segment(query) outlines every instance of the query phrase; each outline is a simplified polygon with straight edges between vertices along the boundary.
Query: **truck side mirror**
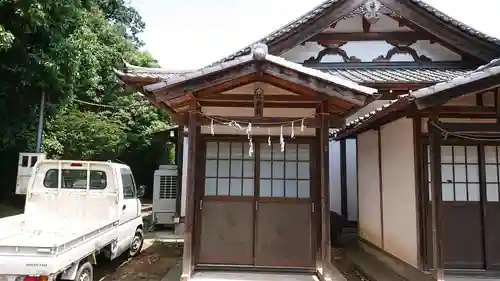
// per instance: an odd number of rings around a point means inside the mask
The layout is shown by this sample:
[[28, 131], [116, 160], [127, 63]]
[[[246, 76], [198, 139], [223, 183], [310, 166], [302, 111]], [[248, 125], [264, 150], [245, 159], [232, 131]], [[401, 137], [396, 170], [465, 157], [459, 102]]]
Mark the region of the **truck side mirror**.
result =
[[145, 185], [140, 185], [138, 188], [137, 193], [137, 197], [139, 198], [143, 197], [145, 193], [146, 187]]

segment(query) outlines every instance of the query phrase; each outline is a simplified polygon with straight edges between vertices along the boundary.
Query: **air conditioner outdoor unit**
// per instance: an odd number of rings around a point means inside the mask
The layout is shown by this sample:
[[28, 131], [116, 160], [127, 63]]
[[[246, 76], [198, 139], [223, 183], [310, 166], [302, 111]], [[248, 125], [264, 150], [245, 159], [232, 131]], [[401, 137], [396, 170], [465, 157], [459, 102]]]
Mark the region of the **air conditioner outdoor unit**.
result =
[[153, 221], [157, 224], [171, 225], [175, 223], [176, 212], [177, 196], [178, 191], [177, 180], [178, 172], [177, 165], [160, 165], [159, 169], [155, 171], [154, 176], [153, 205], [152, 203]]

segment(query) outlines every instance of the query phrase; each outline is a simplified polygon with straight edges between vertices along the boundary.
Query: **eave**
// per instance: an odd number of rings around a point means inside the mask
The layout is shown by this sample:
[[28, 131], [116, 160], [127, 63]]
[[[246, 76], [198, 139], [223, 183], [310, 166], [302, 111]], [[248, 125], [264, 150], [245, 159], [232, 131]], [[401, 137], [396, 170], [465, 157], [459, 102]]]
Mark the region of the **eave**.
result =
[[353, 121], [346, 124], [344, 128], [335, 131], [331, 138], [339, 140], [355, 135], [359, 134], [367, 130], [375, 128], [402, 117], [407, 116], [412, 113], [416, 114], [420, 112], [438, 108], [451, 100], [463, 96], [483, 92], [500, 86], [500, 59], [495, 59], [489, 63], [476, 69], [462, 76], [450, 80], [403, 95], [389, 102], [365, 115], [360, 117]]
[[[221, 101], [221, 93], [249, 83], [261, 82], [273, 85], [294, 93], [305, 96], [304, 101], [293, 97], [294, 101], [307, 103], [312, 102], [330, 101], [332, 112], [338, 115], [348, 114], [362, 107], [375, 99], [376, 89], [360, 85], [351, 81], [333, 76], [318, 70], [305, 67], [301, 65], [267, 53], [267, 46], [258, 43], [250, 55], [239, 57], [233, 60], [178, 76], [142, 86], [142, 91], [154, 105], [160, 106], [180, 124], [182, 125], [192, 102]], [[126, 83], [136, 83], [123, 72], [117, 75]], [[265, 102], [281, 102], [285, 108], [287, 101], [269, 100]], [[249, 95], [249, 100], [241, 102], [253, 102], [253, 96]]]

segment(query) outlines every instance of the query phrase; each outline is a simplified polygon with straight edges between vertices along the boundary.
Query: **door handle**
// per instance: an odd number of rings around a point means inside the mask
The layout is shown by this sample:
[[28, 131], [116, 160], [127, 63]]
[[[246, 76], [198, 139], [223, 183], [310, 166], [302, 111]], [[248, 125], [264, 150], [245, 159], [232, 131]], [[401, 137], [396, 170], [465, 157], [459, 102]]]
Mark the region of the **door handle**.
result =
[[125, 210], [126, 209], [126, 205], [123, 205], [122, 210]]

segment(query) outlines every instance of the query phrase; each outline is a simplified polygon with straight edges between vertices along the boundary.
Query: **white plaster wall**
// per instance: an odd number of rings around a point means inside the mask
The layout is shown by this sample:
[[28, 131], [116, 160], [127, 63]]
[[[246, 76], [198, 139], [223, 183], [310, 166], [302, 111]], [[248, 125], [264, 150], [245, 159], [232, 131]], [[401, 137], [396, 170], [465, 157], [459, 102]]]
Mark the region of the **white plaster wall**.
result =
[[[357, 183], [356, 162], [356, 140], [352, 139], [348, 139], [346, 142], [346, 166], [347, 188], [347, 219], [350, 221], [357, 221], [358, 219]], [[341, 203], [342, 205], [341, 199], [342, 195], [341, 188], [341, 175], [340, 142], [332, 141], [329, 144], [330, 188], [330, 210], [342, 215]]]
[[418, 266], [417, 223], [415, 185], [414, 146], [413, 139], [413, 123], [412, 119], [402, 118], [388, 124], [381, 128], [382, 183], [383, 203], [383, 224], [384, 250], [416, 267]]
[[381, 220], [379, 182], [378, 141], [378, 132], [371, 130], [358, 135], [357, 139], [358, 171], [358, 186], [359, 206], [358, 210], [359, 214], [358, 229], [360, 237], [379, 247], [382, 247], [381, 234]]
[[329, 142], [329, 165], [330, 169], [329, 173], [330, 187], [330, 211], [336, 212], [337, 214], [341, 214], [341, 184], [340, 161], [340, 142], [334, 141]]
[[358, 221], [358, 194], [357, 187], [356, 154], [356, 139], [346, 139], [346, 165], [347, 187], [347, 204], [348, 214], [347, 219], [350, 221]]

